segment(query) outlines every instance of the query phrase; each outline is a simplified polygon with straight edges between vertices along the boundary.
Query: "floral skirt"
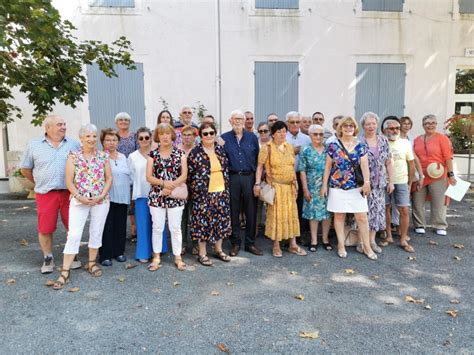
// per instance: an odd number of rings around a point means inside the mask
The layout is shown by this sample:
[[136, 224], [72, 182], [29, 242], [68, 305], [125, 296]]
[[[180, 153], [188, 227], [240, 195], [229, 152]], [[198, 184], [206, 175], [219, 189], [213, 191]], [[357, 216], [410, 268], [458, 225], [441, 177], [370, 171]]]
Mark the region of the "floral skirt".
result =
[[371, 192], [368, 196], [368, 213], [369, 227], [371, 231], [381, 231], [386, 229], [386, 223], [385, 200], [385, 188], [377, 188], [371, 190]]
[[292, 185], [273, 183], [273, 187], [275, 188], [275, 197], [273, 205], [267, 205], [267, 212], [265, 230], [265, 235], [273, 240], [284, 240], [295, 237], [300, 235], [300, 230], [296, 198]]

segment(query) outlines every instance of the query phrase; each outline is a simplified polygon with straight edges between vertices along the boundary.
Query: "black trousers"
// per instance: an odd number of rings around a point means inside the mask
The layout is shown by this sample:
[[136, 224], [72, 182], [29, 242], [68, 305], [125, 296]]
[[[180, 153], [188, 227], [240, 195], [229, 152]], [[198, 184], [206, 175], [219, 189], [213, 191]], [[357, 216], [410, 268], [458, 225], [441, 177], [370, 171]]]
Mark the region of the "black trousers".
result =
[[298, 186], [297, 203], [298, 216], [300, 225], [300, 235], [304, 232], [308, 232], [309, 230], [309, 223], [307, 219], [302, 218], [302, 211], [304, 199], [302, 184], [299, 171], [296, 173]]
[[103, 232], [102, 242], [102, 246], [99, 250], [99, 262], [117, 257], [124, 254], [125, 249], [128, 206], [127, 204], [121, 204], [110, 202], [110, 206]]
[[[253, 193], [253, 188], [255, 181], [255, 174], [246, 175], [230, 174], [230, 181], [231, 212], [232, 234], [230, 240], [233, 245], [241, 245], [240, 211], [242, 206], [246, 218], [245, 241], [246, 246], [255, 244], [256, 230], [257, 200]], [[243, 206], [241, 203], [242, 200]]]

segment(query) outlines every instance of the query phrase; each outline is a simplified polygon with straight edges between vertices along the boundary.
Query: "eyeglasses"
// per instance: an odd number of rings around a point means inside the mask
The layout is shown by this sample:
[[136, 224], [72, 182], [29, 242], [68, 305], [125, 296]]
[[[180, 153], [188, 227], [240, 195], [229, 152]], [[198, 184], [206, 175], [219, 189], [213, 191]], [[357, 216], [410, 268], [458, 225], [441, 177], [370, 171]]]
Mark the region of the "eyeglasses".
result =
[[195, 135], [191, 134], [182, 134], [182, 137], [192, 137]]
[[192, 112], [190, 111], [184, 111], [181, 113], [186, 114], [192, 114]]
[[209, 136], [214, 136], [216, 132], [214, 131], [210, 131], [206, 132], [202, 132], [202, 136], [206, 137]]
[[314, 118], [311, 120], [316, 121], [324, 121], [324, 118]]
[[288, 121], [289, 124], [294, 124], [292, 125], [300, 124], [300, 121]]
[[394, 130], [400, 130], [400, 127], [390, 127], [386, 129], [391, 130], [393, 131]]
[[272, 119], [267, 121], [269, 122], [267, 123], [274, 123], [278, 121], [278, 119]]
[[110, 143], [113, 142], [118, 142], [118, 140], [116, 137], [115, 139], [113, 138], [109, 139], [104, 139], [104, 142]]
[[124, 118], [120, 118], [118, 119], [117, 120], [117, 121], [122, 122], [128, 122], [131, 120]]
[[324, 137], [324, 133], [313, 133], [310, 135], [317, 137]]
[[150, 140], [150, 136], [142, 136], [138, 137], [138, 140], [141, 141], [145, 140], [146, 141]]
[[266, 134], [270, 131], [268, 129], [264, 129], [262, 130], [258, 130], [258, 133], [261, 134]]
[[429, 125], [437, 125], [437, 122], [425, 122], [424, 125], [428, 126]]
[[352, 124], [346, 124], [342, 125], [342, 128], [354, 128], [356, 127]]

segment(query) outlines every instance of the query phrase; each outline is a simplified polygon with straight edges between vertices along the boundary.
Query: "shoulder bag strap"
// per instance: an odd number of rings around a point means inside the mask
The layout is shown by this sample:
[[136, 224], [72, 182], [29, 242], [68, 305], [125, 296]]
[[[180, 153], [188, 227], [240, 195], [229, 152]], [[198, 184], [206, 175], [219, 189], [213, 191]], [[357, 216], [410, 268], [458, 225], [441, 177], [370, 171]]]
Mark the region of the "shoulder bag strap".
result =
[[348, 152], [344, 146], [341, 140], [339, 138], [338, 140], [340, 144], [342, 149], [348, 158], [348, 159], [354, 170], [355, 173], [356, 170], [356, 166], [351, 159], [350, 156]]

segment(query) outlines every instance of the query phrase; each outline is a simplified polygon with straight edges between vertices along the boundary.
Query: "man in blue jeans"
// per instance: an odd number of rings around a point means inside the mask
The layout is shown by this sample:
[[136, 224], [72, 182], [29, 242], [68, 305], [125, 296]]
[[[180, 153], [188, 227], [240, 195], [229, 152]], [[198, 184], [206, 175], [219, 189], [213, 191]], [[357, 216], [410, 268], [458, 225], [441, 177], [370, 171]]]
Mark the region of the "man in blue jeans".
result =
[[241, 200], [243, 204], [246, 219], [245, 240], [245, 250], [255, 255], [263, 255], [262, 251], [255, 246], [256, 228], [257, 201], [253, 193], [253, 188], [255, 181], [255, 175], [259, 151], [259, 146], [257, 137], [244, 129], [244, 121], [245, 117], [243, 112], [239, 110], [235, 110], [231, 113], [230, 122], [232, 126], [232, 130], [223, 134], [221, 137], [225, 142], [224, 146], [229, 162], [230, 186], [231, 208], [232, 231], [230, 256], [237, 256], [241, 248], [240, 225], [240, 220]]

